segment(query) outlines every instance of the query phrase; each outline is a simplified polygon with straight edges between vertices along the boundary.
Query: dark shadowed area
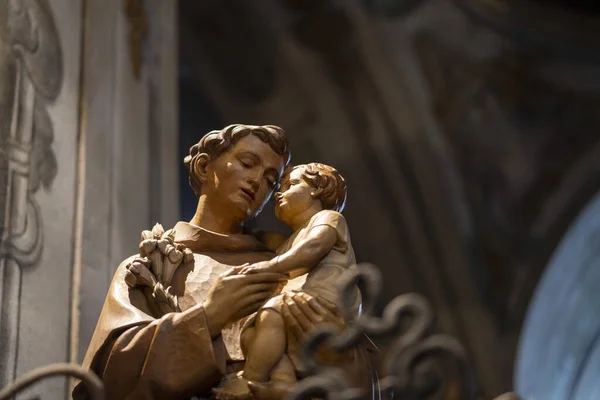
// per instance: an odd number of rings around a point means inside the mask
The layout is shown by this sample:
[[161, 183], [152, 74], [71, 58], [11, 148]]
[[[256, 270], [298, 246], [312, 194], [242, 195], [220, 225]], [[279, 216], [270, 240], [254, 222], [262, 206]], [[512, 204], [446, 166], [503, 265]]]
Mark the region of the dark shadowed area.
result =
[[[483, 394], [492, 396], [515, 387], [526, 398], [587, 399], [596, 388], [585, 382], [599, 370], [593, 354], [600, 329], [586, 305], [597, 301], [594, 291], [585, 289], [600, 283], [598, 274], [579, 276], [585, 251], [569, 243], [595, 238], [595, 228], [581, 228], [582, 220], [593, 220], [599, 211], [588, 204], [600, 188], [600, 46], [600, 10], [596, 3], [583, 1], [391, 1], [266, 1], [258, 3], [180, 0], [180, 156], [205, 133], [231, 123], [276, 124], [285, 128], [290, 138], [294, 164], [310, 161], [327, 162], [340, 170], [348, 183], [349, 194], [346, 212], [358, 260], [377, 264], [383, 272], [386, 299], [405, 292], [423, 293], [433, 304], [440, 330], [458, 337], [466, 346]], [[183, 168], [181, 174], [182, 218], [189, 219], [195, 206]], [[274, 218], [272, 204], [252, 224], [263, 229], [285, 230]], [[578, 303], [555, 302], [578, 295]], [[549, 346], [555, 349], [556, 359], [543, 352]], [[545, 373], [533, 367], [537, 361], [543, 364]]]

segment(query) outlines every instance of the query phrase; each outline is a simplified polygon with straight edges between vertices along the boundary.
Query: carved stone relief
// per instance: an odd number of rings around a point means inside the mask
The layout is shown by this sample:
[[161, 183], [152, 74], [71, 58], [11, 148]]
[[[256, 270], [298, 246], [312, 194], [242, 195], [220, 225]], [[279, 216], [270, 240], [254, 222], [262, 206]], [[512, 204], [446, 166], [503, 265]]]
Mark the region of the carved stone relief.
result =
[[47, 0], [9, 0], [0, 2], [0, 232], [1, 236], [0, 259], [0, 387], [14, 378], [18, 345], [21, 279], [22, 269], [36, 267], [43, 247], [42, 224], [35, 194], [42, 185], [48, 191], [57, 173], [58, 164], [52, 148], [53, 138], [53, 128], [46, 106], [56, 98], [60, 92], [63, 79], [63, 61], [58, 32]]

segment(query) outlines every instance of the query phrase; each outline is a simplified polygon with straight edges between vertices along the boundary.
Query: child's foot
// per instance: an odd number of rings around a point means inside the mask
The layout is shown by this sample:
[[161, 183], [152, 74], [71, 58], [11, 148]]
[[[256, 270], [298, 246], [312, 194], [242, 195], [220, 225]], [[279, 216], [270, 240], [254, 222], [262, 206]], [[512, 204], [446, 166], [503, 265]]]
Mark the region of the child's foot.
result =
[[281, 382], [277, 382], [271, 381], [269, 382], [249, 382], [249, 388], [252, 394], [254, 399], [267, 400], [280, 400], [286, 397], [290, 392], [295, 383], [288, 384]]
[[239, 374], [238, 375], [229, 379], [220, 387], [212, 389], [213, 398], [220, 400], [247, 400], [251, 399], [251, 392], [248, 386], [248, 381]]

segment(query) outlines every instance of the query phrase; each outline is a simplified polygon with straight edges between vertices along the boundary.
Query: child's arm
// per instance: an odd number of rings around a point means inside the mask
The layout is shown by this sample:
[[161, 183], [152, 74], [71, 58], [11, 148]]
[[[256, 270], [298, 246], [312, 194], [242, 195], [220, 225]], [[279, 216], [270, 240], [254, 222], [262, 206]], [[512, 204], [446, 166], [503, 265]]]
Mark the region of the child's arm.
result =
[[319, 225], [311, 229], [305, 238], [296, 244], [288, 251], [276, 257], [270, 261], [258, 263], [257, 268], [250, 266], [241, 271], [247, 273], [256, 270], [284, 273], [294, 277], [307, 273], [319, 263], [334, 247], [338, 239], [337, 232], [333, 227], [326, 225]]
[[259, 241], [266, 245], [269, 250], [274, 251], [280, 246], [284, 243], [287, 238], [285, 235], [275, 232], [261, 231], [257, 231], [252, 233]]
[[296, 244], [289, 250], [270, 261], [272, 265], [269, 269], [270, 271], [288, 274], [292, 276], [298, 276], [306, 273], [313, 269], [333, 248], [338, 240], [338, 236], [336, 231], [333, 227], [326, 225], [314, 226], [310, 231], [305, 238]]

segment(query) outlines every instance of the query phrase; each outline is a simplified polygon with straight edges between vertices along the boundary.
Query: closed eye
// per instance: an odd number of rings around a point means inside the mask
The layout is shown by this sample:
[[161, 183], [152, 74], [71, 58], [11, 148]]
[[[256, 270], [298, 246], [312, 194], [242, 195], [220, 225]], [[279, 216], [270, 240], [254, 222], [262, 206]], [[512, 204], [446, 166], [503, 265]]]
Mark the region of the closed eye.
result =
[[252, 168], [252, 162], [248, 160], [242, 160], [244, 159], [240, 160], [240, 163], [246, 168]]

